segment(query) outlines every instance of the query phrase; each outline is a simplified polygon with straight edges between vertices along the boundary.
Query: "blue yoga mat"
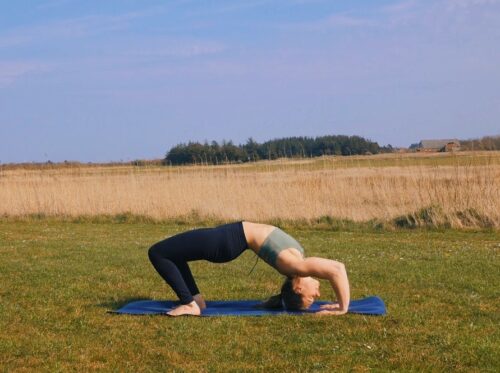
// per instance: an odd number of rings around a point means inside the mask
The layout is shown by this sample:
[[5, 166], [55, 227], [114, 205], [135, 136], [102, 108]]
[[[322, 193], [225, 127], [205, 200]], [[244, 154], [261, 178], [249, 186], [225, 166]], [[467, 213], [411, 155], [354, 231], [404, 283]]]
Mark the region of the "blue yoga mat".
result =
[[[200, 316], [257, 316], [286, 314], [293, 315], [300, 315], [314, 313], [320, 311], [320, 306], [330, 302], [319, 301], [314, 303], [308, 310], [302, 311], [293, 311], [262, 309], [255, 307], [262, 301], [250, 300], [243, 300], [239, 301], [206, 301], [207, 307]], [[111, 313], [137, 315], [144, 315], [165, 314], [180, 303], [173, 301], [160, 301], [144, 300], [142, 301], [135, 301], [128, 304], [117, 310], [109, 311]], [[348, 313], [371, 315], [386, 315], [386, 308], [382, 299], [376, 296], [372, 296], [357, 300], [352, 300], [349, 306]]]

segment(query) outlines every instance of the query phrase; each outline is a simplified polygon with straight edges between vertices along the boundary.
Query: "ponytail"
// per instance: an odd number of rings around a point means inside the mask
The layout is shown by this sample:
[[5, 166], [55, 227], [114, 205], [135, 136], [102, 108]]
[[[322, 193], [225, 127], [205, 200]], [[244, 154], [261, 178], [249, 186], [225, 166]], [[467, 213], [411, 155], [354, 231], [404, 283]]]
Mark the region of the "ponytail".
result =
[[260, 306], [263, 308], [270, 309], [279, 309], [283, 308], [282, 305], [282, 298], [281, 294], [277, 294], [272, 296], [261, 304]]
[[276, 295], [272, 296], [260, 305], [260, 307], [270, 309], [298, 310], [303, 309], [303, 304], [301, 295], [296, 293], [293, 289], [293, 278], [287, 278], [283, 284], [281, 289], [281, 293]]

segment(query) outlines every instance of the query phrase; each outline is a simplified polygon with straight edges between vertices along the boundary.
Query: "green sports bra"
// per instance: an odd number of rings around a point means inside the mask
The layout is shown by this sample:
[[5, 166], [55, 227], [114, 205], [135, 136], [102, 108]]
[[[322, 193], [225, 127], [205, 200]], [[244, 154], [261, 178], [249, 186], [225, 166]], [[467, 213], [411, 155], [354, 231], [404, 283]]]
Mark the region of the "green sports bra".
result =
[[265, 240], [260, 249], [257, 255], [261, 258], [267, 263], [276, 269], [276, 264], [277, 258], [279, 253], [284, 250], [290, 248], [294, 248], [298, 250], [304, 257], [304, 250], [300, 244], [292, 237], [280, 229], [276, 227], [268, 236]]

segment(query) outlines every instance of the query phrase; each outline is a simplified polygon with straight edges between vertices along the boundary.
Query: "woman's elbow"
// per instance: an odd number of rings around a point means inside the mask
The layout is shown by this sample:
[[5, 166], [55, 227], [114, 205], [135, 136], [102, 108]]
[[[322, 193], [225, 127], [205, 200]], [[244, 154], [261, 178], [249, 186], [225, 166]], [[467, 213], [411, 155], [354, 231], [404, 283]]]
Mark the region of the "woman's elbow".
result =
[[346, 272], [346, 268], [344, 264], [345, 263], [335, 261], [335, 264], [333, 268], [335, 274], [339, 275], [340, 274], [345, 274]]

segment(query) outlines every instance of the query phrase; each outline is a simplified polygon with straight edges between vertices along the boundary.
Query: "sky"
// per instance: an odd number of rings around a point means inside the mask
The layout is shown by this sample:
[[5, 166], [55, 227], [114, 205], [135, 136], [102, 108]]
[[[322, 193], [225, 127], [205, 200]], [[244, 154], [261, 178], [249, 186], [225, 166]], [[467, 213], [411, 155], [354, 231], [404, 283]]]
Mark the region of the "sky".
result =
[[250, 137], [259, 142], [288, 136], [359, 135], [383, 145], [406, 146], [424, 139], [457, 138], [464, 139], [500, 134], [500, 0], [196, 0], [0, 0], [0, 163], [61, 161], [100, 162], [163, 158], [172, 146], [190, 141], [232, 140], [236, 144], [245, 143]]

